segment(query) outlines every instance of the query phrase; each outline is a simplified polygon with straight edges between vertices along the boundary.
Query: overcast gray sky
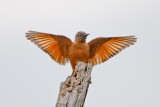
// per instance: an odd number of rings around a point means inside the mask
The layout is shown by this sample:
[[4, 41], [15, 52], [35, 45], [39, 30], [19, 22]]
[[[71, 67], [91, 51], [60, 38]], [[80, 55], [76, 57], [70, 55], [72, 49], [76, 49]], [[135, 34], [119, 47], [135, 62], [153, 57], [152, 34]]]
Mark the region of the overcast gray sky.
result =
[[92, 83], [89, 88], [89, 90], [85, 104], [85, 107], [160, 107], [160, 54], [160, 0], [1, 0], [0, 7], [0, 86], [0, 107], [54, 107], [56, 103], [59, 89], [60, 82], [65, 80], [67, 76], [71, 74], [72, 70], [70, 64], [65, 66], [59, 65], [55, 62], [45, 53], [32, 43], [25, 38], [25, 32], [32, 30], [49, 33], [66, 35], [74, 41], [74, 36], [76, 32], [81, 30], [91, 34], [86, 38], [89, 41], [97, 37], [125, 36], [132, 35], [136, 35], [138, 41], [135, 45], [128, 48], [106, 62], [93, 68], [92, 77]]

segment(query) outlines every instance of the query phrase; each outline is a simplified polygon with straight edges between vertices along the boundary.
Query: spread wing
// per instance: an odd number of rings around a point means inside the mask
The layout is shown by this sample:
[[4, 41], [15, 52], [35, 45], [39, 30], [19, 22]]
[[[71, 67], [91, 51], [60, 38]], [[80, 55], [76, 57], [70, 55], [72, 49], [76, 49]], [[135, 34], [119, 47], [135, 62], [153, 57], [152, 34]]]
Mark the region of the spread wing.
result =
[[117, 54], [122, 50], [131, 45], [133, 45], [137, 38], [136, 38], [133, 36], [126, 36], [124, 37], [110, 37], [106, 38], [102, 37], [94, 39], [93, 40], [89, 42], [90, 50], [90, 57], [89, 62], [92, 63], [92, 67], [93, 66], [97, 64], [101, 63], [107, 60]]
[[32, 43], [33, 42], [45, 52], [50, 55], [52, 59], [53, 59], [60, 64], [65, 64], [66, 62], [67, 60], [68, 62], [68, 53], [69, 49], [72, 44], [72, 41], [68, 38], [64, 36], [60, 35], [57, 35], [44, 33], [33, 31], [28, 31], [28, 33], [26, 33], [26, 36], [29, 41], [30, 39]]

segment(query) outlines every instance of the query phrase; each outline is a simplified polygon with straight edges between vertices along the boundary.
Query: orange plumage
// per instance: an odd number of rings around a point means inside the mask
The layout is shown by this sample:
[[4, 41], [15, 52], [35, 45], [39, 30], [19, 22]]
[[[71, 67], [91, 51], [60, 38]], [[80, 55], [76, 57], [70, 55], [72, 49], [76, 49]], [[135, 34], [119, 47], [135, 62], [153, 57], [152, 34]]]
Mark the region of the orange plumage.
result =
[[117, 54], [122, 50], [129, 46], [134, 44], [135, 41], [136, 43], [136, 39], [134, 36], [116, 37], [101, 37], [94, 39], [88, 43], [86, 43], [86, 39], [87, 35], [90, 35], [82, 31], [77, 33], [75, 37], [75, 42], [73, 42], [68, 38], [62, 35], [59, 35], [44, 33], [32, 31], [28, 31], [30, 32], [26, 33], [26, 37], [40, 47], [44, 52], [48, 53], [51, 57], [53, 59], [60, 64], [64, 64], [63, 65], [67, 62], [70, 61], [73, 70], [72, 75], [74, 74], [75, 69], [75, 65], [80, 61], [86, 62], [87, 63], [91, 63], [93, 67], [94, 66], [107, 60]]

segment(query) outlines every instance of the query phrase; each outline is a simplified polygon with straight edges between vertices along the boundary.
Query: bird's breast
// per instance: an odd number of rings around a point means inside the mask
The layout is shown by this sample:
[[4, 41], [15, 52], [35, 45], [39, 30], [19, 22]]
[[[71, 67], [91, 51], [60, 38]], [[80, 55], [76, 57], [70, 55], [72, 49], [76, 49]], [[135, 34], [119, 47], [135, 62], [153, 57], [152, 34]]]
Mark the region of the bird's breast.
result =
[[87, 43], [73, 43], [71, 47], [70, 48], [69, 53], [69, 57], [72, 61], [73, 60], [88, 61], [90, 53], [89, 46]]

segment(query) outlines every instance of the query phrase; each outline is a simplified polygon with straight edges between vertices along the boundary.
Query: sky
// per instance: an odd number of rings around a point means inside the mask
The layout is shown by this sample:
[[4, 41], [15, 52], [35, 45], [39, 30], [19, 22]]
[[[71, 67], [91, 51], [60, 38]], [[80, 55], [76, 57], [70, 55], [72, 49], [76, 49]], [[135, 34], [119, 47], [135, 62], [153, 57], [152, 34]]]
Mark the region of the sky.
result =
[[90, 85], [85, 103], [85, 107], [160, 107], [160, 66], [159, 68], [160, 60], [160, 41], [159, 43], [160, 35], [160, 0], [1, 0], [0, 7], [0, 83], [0, 107], [54, 107], [56, 103], [58, 95], [60, 83], [65, 80], [67, 76], [71, 75], [72, 70], [70, 64], [66, 64], [65, 66], [59, 65], [55, 62], [45, 53], [35, 45], [26, 39], [25, 34], [28, 30], [64, 35], [68, 37], [73, 41], [77, 31], [84, 31], [91, 34], [87, 37], [87, 42], [98, 37], [112, 37], [135, 35], [138, 39], [134, 45], [124, 50], [117, 55], [105, 62], [94, 67], [92, 71], [92, 84]]

